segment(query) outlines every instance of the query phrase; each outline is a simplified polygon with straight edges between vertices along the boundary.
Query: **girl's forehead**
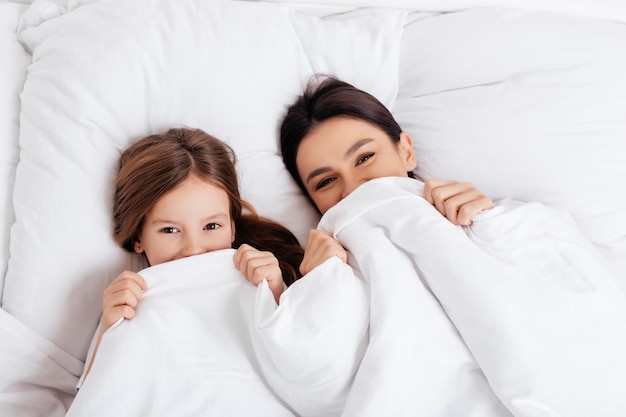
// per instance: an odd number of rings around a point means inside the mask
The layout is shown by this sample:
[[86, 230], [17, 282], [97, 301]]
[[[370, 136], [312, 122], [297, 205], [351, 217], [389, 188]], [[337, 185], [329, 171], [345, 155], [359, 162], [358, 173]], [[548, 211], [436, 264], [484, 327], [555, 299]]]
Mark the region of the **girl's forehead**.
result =
[[175, 187], [167, 192], [156, 201], [151, 211], [167, 211], [175, 213], [183, 213], [187, 212], [191, 213], [202, 208], [221, 207], [230, 207], [229, 195], [224, 189], [213, 182], [201, 178], [197, 176], [189, 176], [185, 180]]

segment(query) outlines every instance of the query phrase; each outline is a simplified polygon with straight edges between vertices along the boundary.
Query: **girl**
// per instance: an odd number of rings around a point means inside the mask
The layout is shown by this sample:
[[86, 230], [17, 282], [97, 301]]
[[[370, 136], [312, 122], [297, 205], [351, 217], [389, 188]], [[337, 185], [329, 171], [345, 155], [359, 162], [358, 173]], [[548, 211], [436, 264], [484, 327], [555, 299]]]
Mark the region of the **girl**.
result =
[[[143, 138], [123, 152], [119, 159], [119, 172], [116, 179], [113, 215], [115, 241], [126, 250], [144, 256], [150, 266], [190, 256], [228, 248], [238, 248], [234, 257], [236, 266], [248, 280], [257, 286], [265, 277], [277, 302], [285, 287], [299, 278], [298, 268], [303, 256], [303, 250], [294, 235], [284, 227], [270, 220], [258, 216], [252, 207], [240, 197], [233, 150], [225, 143], [198, 129], [178, 128]], [[104, 292], [101, 324], [93, 358], [104, 333], [120, 318], [131, 319], [135, 316], [135, 308], [147, 286], [143, 278], [135, 272], [123, 271]]]

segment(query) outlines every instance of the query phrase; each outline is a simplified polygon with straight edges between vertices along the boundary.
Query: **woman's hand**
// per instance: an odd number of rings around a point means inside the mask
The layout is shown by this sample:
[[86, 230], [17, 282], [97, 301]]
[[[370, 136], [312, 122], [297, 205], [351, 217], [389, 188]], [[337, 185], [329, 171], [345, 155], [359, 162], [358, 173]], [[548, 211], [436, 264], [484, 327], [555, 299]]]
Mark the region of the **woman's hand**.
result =
[[438, 211], [450, 220], [453, 224], [468, 225], [472, 223], [471, 217], [481, 211], [493, 208], [493, 204], [492, 200], [481, 192], [472, 184], [468, 182], [460, 183], [455, 181], [439, 180], [430, 179], [425, 181], [424, 194], [424, 198], [436, 207]]
[[243, 243], [237, 250], [234, 256], [234, 261], [237, 268], [244, 276], [247, 280], [258, 286], [265, 277], [277, 303], [279, 302], [280, 296], [283, 293], [285, 286], [281, 270], [277, 259], [270, 251], [260, 251], [251, 246]]
[[134, 272], [128, 271], [124, 271], [105, 289], [103, 299], [103, 311], [101, 329], [102, 334], [115, 323], [119, 318], [132, 319], [135, 315], [135, 309], [144, 292], [147, 288], [145, 281], [141, 276]]
[[304, 256], [299, 269], [303, 276], [333, 256], [337, 256], [345, 263], [347, 263], [347, 253], [345, 249], [330, 233], [314, 229], [309, 231]]

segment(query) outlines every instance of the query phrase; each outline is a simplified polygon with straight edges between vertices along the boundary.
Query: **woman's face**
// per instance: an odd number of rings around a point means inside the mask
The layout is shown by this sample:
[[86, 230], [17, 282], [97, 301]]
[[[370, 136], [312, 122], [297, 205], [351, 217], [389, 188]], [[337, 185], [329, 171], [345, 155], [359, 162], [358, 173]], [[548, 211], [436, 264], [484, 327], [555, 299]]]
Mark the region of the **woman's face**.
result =
[[135, 244], [136, 252], [140, 253], [144, 252], [151, 266], [181, 258], [231, 247], [234, 233], [234, 225], [230, 215], [230, 205], [227, 193], [222, 189], [207, 181], [191, 175], [182, 183], [162, 196], [147, 214], [138, 240]]
[[380, 177], [393, 176], [407, 177], [407, 172], [414, 170], [416, 162], [411, 140], [408, 135], [402, 133], [400, 143], [394, 143], [384, 131], [374, 125], [359, 119], [340, 117], [336, 117], [327, 120], [316, 126], [300, 143], [296, 158], [296, 163], [300, 177], [307, 191], [319, 210], [323, 214], [364, 182]]

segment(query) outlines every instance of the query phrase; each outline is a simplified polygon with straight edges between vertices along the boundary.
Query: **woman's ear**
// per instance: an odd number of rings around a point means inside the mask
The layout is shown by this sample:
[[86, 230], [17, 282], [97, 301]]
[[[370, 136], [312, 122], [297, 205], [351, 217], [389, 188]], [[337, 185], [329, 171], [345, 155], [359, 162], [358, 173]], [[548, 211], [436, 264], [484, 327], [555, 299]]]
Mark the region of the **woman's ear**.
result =
[[416, 168], [416, 157], [411, 138], [407, 133], [401, 132], [400, 136], [400, 140], [398, 144], [400, 154], [405, 165], [405, 169], [407, 172], [412, 171]]
[[234, 243], [236, 235], [236, 231], [235, 224], [234, 220], [231, 220], [231, 243]]
[[142, 248], [142, 246], [139, 240], [136, 240], [133, 245], [134, 251], [139, 254], [140, 254], [144, 252]]

